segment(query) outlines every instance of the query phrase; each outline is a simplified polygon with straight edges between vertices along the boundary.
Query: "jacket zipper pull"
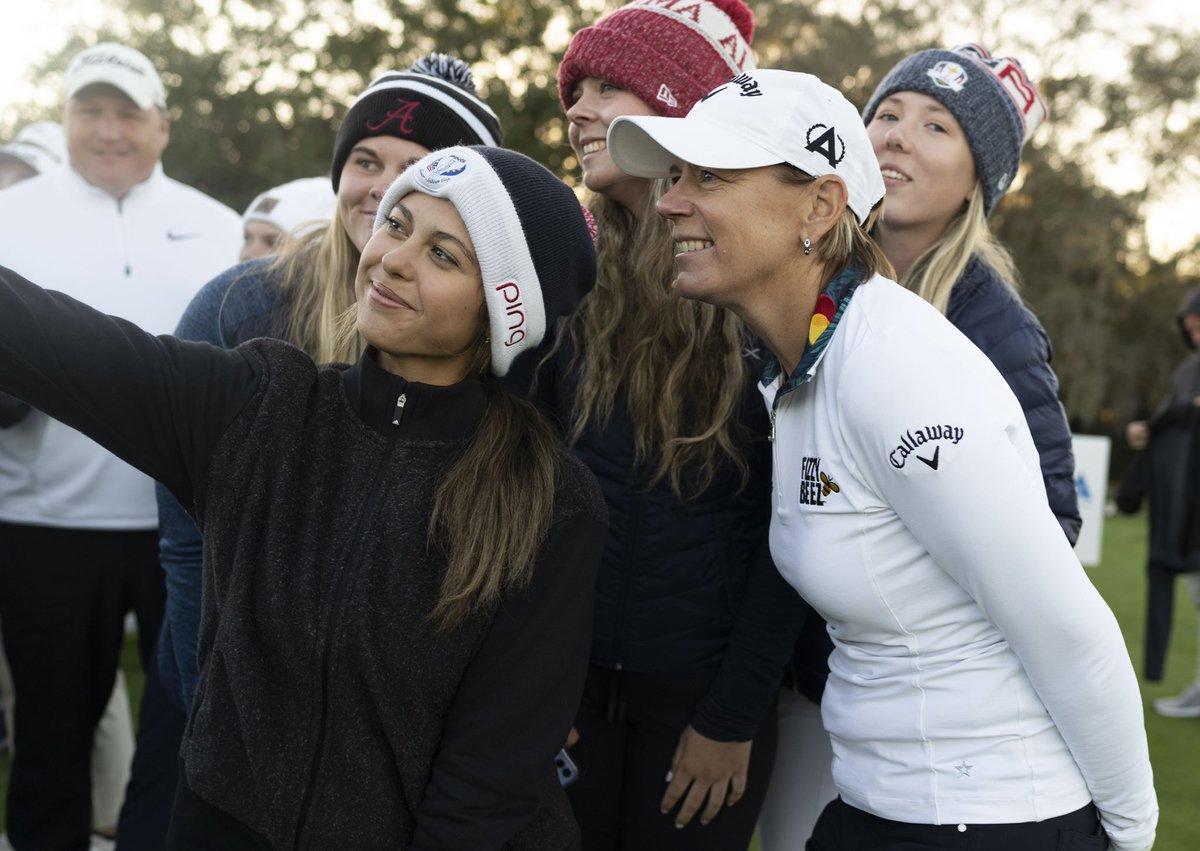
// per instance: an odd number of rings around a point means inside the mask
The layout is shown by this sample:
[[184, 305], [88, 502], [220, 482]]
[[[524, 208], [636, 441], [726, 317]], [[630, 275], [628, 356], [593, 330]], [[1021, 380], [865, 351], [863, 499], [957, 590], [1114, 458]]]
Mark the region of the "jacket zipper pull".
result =
[[395, 426], [399, 426], [402, 418], [407, 400], [406, 394], [401, 393], [397, 399], [394, 410], [394, 417], [392, 423]]
[[768, 437], [770, 442], [774, 442], [776, 434], [776, 411], [772, 409], [770, 416], [770, 429]]

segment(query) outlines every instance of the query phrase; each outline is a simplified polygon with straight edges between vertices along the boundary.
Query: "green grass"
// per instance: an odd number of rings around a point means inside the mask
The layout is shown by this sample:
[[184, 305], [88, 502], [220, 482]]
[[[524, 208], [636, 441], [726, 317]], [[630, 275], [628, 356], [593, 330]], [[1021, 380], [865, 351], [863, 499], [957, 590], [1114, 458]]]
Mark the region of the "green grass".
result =
[[[1153, 713], [1150, 703], [1153, 699], [1179, 693], [1194, 680], [1196, 669], [1196, 612], [1180, 581], [1176, 588], [1175, 615], [1164, 680], [1159, 683], [1142, 682], [1142, 692], [1151, 757], [1160, 809], [1160, 818], [1155, 851], [1192, 851], [1200, 847], [1200, 822], [1195, 817], [1196, 802], [1200, 789], [1200, 719], [1168, 719]], [[1088, 572], [1118, 618], [1136, 669], [1141, 676], [1144, 638], [1146, 582], [1145, 575], [1146, 527], [1143, 516], [1114, 518], [1106, 521], [1101, 565]]]
[[[1142, 694], [1146, 712], [1146, 724], [1161, 813], [1155, 851], [1193, 851], [1200, 848], [1200, 820], [1195, 819], [1193, 807], [1200, 794], [1200, 719], [1170, 719], [1157, 716], [1149, 706], [1154, 698], [1176, 694], [1192, 681], [1196, 668], [1196, 614], [1181, 584], [1177, 590], [1174, 629], [1166, 666], [1166, 676], [1162, 683], [1142, 683]], [[1143, 516], [1110, 518], [1105, 523], [1102, 564], [1087, 571], [1118, 618], [1140, 676], [1144, 629], [1146, 524]], [[143, 679], [133, 636], [127, 639], [122, 658], [135, 716], [140, 701]], [[3, 816], [7, 789], [8, 759], [5, 753], [0, 756], [0, 820]], [[751, 846], [751, 851], [758, 851], [757, 840]]]

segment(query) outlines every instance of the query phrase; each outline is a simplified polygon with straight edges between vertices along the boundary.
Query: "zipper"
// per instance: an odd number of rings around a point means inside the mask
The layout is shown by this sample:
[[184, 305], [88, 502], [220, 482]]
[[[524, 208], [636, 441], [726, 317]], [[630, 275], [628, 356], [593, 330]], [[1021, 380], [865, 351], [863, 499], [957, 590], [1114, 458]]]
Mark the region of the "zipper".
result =
[[[365, 528], [374, 516], [380, 501], [380, 483], [386, 471], [388, 459], [394, 451], [400, 435], [400, 429], [395, 427], [389, 435], [382, 455], [370, 482], [367, 502], [360, 514], [351, 540], [355, 542], [338, 577], [331, 603], [322, 651], [321, 684], [321, 713], [316, 744], [309, 773], [309, 779], [298, 816], [294, 847], [300, 850], [306, 824], [316, 789], [319, 768], [328, 733], [329, 721], [329, 683], [332, 669], [333, 643], [340, 624], [340, 617], [351, 578], [358, 573], [364, 554], [362, 544]], [[407, 401], [407, 395], [401, 392], [395, 404], [392, 425], [399, 426]]]
[[780, 403], [781, 391], [774, 398], [770, 414], [770, 425], [769, 440], [772, 444], [771, 450], [772, 462], [772, 483], [773, 497], [772, 516], [782, 511], [783, 507], [788, 504], [785, 491], [785, 483], [781, 474], [781, 448], [779, 444], [776, 426], [778, 408]]
[[124, 274], [126, 278], [131, 277], [132, 272], [129, 241], [123, 209], [123, 199], [117, 199], [116, 203], [121, 232], [122, 248], [125, 262], [124, 265]]

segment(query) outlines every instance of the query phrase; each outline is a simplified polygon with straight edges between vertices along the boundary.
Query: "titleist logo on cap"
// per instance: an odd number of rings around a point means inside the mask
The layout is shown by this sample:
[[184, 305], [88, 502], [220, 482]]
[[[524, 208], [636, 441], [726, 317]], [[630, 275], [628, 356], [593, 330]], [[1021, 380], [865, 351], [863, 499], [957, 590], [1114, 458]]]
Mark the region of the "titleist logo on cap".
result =
[[115, 54], [93, 54], [81, 56], [78, 61], [78, 66], [111, 65], [116, 65], [143, 77], [147, 74], [145, 69], [138, 64], [133, 63]]

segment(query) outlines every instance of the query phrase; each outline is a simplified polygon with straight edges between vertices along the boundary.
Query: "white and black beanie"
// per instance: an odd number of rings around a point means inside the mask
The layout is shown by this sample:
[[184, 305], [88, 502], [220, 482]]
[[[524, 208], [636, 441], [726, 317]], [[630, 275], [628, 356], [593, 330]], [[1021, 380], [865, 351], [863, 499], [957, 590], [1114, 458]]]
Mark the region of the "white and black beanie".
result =
[[520, 153], [501, 148], [481, 146], [457, 146], [430, 153], [400, 175], [385, 194], [378, 207], [375, 229], [379, 230], [399, 200], [409, 193], [418, 192], [451, 201], [465, 224], [479, 261], [489, 322], [492, 371], [498, 376], [506, 376], [518, 356], [539, 346], [556, 328], [558, 320], [573, 313], [595, 282], [596, 263], [592, 239], [582, 208], [573, 192], [542, 165]]
[[463, 61], [443, 54], [433, 53], [419, 58], [408, 71], [387, 73], [375, 79], [358, 98], [348, 112], [339, 129], [335, 142], [331, 173], [334, 192], [338, 189], [341, 172], [354, 145], [364, 138], [387, 135], [410, 140], [432, 151], [458, 144], [499, 146], [502, 140], [502, 131], [497, 116], [476, 94], [470, 69]]
[[1010, 57], [994, 57], [979, 44], [966, 44], [950, 50], [936, 49], [920, 51], [899, 62], [883, 79], [871, 97], [863, 113], [864, 122], [870, 124], [882, 99], [900, 91], [914, 91], [934, 98], [953, 115], [964, 132], [984, 195], [985, 216], [989, 214], [1010, 187], [1020, 165], [1022, 146], [1049, 114], [1036, 85], [1016, 60]]

